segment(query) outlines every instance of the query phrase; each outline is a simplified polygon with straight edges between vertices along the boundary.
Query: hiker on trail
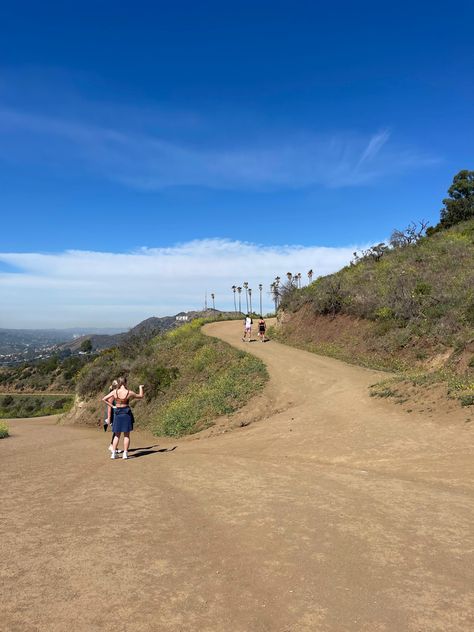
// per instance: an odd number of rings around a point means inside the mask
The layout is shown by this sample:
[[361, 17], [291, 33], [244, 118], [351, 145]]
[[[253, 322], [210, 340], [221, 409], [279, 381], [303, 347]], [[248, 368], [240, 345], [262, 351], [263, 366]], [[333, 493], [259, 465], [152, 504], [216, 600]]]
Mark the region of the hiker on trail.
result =
[[252, 319], [249, 314], [247, 314], [244, 321], [244, 331], [242, 341], [245, 342], [248, 334], [248, 342], [251, 342], [251, 331], [253, 322]]
[[[111, 453], [113, 450], [113, 441], [115, 437], [115, 433], [113, 427], [113, 423], [115, 404], [115, 400], [112, 401], [112, 408], [106, 402], [106, 407], [104, 423], [104, 429], [106, 432], [109, 427], [112, 432], [112, 436], [108, 448]], [[109, 394], [117, 388], [118, 384], [117, 380], [114, 380], [109, 388]], [[117, 454], [121, 452], [120, 450], [117, 450]]]
[[140, 385], [138, 394], [128, 389], [126, 377], [120, 377], [117, 381], [117, 388], [102, 399], [110, 408], [114, 408], [112, 403], [115, 399], [115, 406], [113, 420], [113, 426], [114, 436], [112, 445], [111, 458], [115, 460], [117, 453], [117, 448], [122, 432], [124, 435], [124, 446], [123, 459], [128, 459], [128, 452], [130, 445], [130, 433], [133, 429], [134, 420], [132, 411], [129, 405], [130, 399], [142, 399], [144, 395], [144, 386]]
[[258, 335], [261, 340], [262, 343], [265, 342], [266, 323], [262, 316], [261, 315], [258, 325]]

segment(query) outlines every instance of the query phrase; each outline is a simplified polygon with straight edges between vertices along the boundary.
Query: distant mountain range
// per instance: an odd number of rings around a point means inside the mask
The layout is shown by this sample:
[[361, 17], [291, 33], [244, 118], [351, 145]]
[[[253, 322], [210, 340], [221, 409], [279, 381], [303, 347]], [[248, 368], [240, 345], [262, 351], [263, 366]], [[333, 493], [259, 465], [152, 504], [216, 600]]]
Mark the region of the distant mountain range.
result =
[[138, 337], [148, 339], [154, 336], [178, 327], [184, 323], [191, 321], [197, 318], [211, 318], [219, 315], [226, 316], [231, 314], [227, 312], [222, 312], [218, 310], [209, 309], [202, 311], [181, 312], [173, 316], [157, 317], [151, 317], [141, 322], [126, 332], [115, 333], [111, 335], [91, 334], [89, 333], [80, 337], [65, 342], [58, 346], [59, 350], [64, 350], [68, 349], [74, 353], [79, 351], [82, 344], [85, 340], [90, 340], [92, 345], [92, 351], [98, 351], [117, 346], [133, 338]]
[[155, 335], [170, 330], [196, 318], [208, 318], [220, 315], [224, 316], [233, 314], [217, 310], [209, 309], [204, 311], [181, 312], [173, 316], [157, 317], [151, 317], [141, 322], [127, 332], [117, 328], [78, 328], [56, 329], [12, 329], [0, 328], [0, 365], [12, 365], [46, 358], [56, 353], [67, 352], [78, 353], [84, 340], [90, 340], [92, 344], [92, 350], [97, 351], [113, 347], [137, 337], [148, 339]]
[[0, 362], [3, 356], [13, 355], [25, 353], [25, 357], [29, 357], [33, 355], [38, 351], [84, 335], [85, 333], [100, 334], [115, 334], [123, 331], [123, 329], [113, 328], [89, 328], [47, 329], [14, 329], [0, 328]]

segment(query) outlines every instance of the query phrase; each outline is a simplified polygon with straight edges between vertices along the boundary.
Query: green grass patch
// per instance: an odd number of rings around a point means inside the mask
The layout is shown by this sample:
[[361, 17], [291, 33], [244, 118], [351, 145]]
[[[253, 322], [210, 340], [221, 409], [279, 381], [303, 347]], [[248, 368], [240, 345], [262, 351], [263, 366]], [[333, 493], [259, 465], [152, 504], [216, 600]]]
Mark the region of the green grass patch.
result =
[[175, 436], [194, 433], [210, 426], [215, 418], [220, 415], [232, 413], [248, 401], [253, 394], [262, 388], [267, 378], [267, 373], [263, 364], [257, 359], [247, 354], [241, 353], [231, 359], [227, 367], [217, 372], [210, 370], [211, 375], [206, 383], [202, 384], [192, 383], [184, 393], [172, 401], [161, 410], [153, 429], [156, 434]]
[[285, 329], [270, 327], [267, 333], [268, 337], [284, 344], [316, 354], [333, 358], [347, 363], [383, 371], [403, 371], [407, 369], [407, 363], [401, 359], [391, 354], [386, 354], [370, 352], [355, 352], [341, 342], [330, 342], [324, 341], [318, 342], [310, 341], [296, 340], [286, 334]]
[[392, 397], [401, 399], [402, 395], [397, 392], [396, 385], [403, 383], [417, 389], [426, 388], [437, 385], [442, 385], [446, 390], [447, 397], [458, 400], [461, 406], [469, 406], [474, 405], [474, 382], [469, 374], [460, 375], [448, 369], [443, 369], [436, 371], [430, 371], [404, 372], [390, 378], [371, 385], [370, 388], [370, 395], [374, 397]]
[[71, 409], [74, 399], [72, 395], [44, 395], [46, 394], [29, 395], [13, 394], [8, 394], [0, 395], [0, 418], [21, 418], [45, 416], [49, 415], [65, 413]]

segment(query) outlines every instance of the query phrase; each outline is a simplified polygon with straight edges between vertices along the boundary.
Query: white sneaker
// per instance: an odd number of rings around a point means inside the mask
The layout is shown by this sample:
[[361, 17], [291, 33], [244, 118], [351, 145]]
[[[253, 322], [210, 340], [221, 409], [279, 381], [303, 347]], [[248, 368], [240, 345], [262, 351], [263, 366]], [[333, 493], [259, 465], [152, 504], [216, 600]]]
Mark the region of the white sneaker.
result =
[[111, 456], [110, 458], [112, 459], [116, 459], [116, 452], [113, 450], [112, 449]]
[[124, 451], [122, 457], [122, 459], [126, 459], [130, 458], [128, 456], [128, 452], [126, 451]]

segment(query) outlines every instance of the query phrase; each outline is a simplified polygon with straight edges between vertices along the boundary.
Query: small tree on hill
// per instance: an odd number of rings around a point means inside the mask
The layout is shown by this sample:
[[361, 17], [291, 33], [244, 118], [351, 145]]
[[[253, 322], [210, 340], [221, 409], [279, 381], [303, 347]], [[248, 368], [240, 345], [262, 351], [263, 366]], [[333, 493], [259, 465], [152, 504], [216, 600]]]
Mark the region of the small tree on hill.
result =
[[92, 343], [90, 339], [87, 339], [83, 341], [80, 346], [80, 350], [81, 352], [90, 353], [92, 350]]
[[428, 222], [424, 220], [417, 222], [412, 222], [403, 230], [394, 230], [390, 239], [390, 245], [394, 248], [399, 248], [415, 244], [419, 241], [425, 232], [428, 226]]
[[445, 207], [441, 211], [441, 219], [439, 225], [442, 228], [448, 228], [460, 222], [465, 221], [474, 217], [474, 171], [462, 170], [455, 175], [451, 186], [448, 190], [449, 197], [442, 200]]

